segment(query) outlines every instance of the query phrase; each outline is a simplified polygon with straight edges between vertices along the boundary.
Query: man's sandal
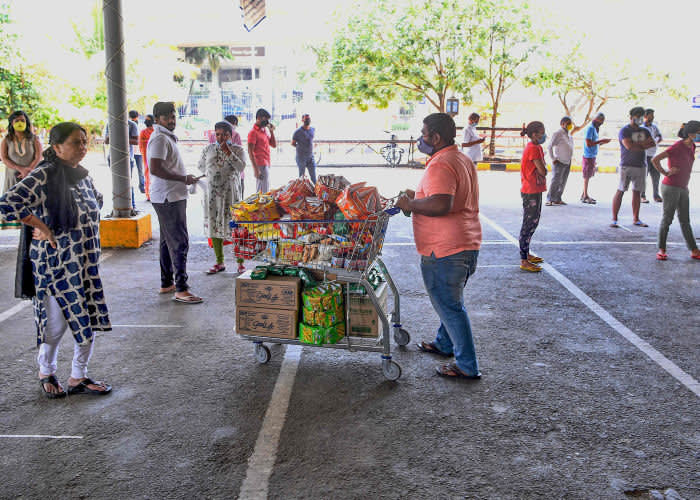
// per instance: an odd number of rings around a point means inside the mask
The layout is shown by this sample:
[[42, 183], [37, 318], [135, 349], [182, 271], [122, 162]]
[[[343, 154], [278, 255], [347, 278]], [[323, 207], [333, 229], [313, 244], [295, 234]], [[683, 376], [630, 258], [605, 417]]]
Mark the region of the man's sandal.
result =
[[532, 264], [536, 264], [543, 263], [544, 261], [544, 259], [538, 256], [533, 256], [535, 255], [528, 257], [527, 261], [531, 263]]
[[668, 259], [668, 255], [665, 253], [661, 251], [658, 251], [656, 255], [656, 259], [660, 261], [664, 261]]
[[416, 347], [421, 351], [427, 353], [449, 358], [453, 356], [453, 354], [449, 354], [442, 351], [437, 348], [434, 343], [420, 342], [421, 343], [416, 343]]
[[447, 378], [460, 379], [477, 380], [481, 379], [481, 373], [479, 372], [473, 375], [470, 375], [465, 373], [457, 367], [455, 362], [443, 365], [436, 367], [436, 371], [439, 376]]
[[528, 265], [521, 264], [520, 267], [521, 270], [536, 273], [543, 271], [541, 267], [534, 264]]
[[218, 273], [226, 270], [226, 268], [224, 264], [216, 264], [210, 268], [210, 269], [205, 273], [209, 275]]
[[46, 377], [40, 379], [41, 388], [44, 393], [45, 397], [51, 399], [64, 398], [67, 394], [65, 390], [56, 393], [48, 392], [44, 386], [45, 384], [49, 384], [53, 386], [57, 389], [59, 389], [60, 385], [56, 377], [53, 374]]
[[[87, 378], [75, 386], [68, 385], [68, 395], [77, 395], [81, 394], [96, 395], [105, 395], [111, 392], [112, 388], [111, 386], [103, 382], [98, 381], [96, 382], [89, 378]], [[98, 390], [89, 388], [88, 385], [102, 386], [105, 390]]]

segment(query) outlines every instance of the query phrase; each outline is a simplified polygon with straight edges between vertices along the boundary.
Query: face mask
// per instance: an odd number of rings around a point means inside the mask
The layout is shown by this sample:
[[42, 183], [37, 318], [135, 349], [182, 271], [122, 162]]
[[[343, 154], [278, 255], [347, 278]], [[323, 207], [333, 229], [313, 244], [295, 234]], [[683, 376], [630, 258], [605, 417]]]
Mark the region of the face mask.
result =
[[644, 122], [643, 118], [639, 117], [634, 119], [634, 123], [638, 126], [642, 126]]
[[260, 127], [263, 128], [269, 125], [269, 120], [262, 120], [260, 124]]
[[547, 138], [546, 132], [542, 137], [537, 143], [537, 144], [541, 145], [545, 143]]
[[311, 122], [310, 120], [304, 120], [304, 122], [303, 122], [305, 126], [309, 126]]
[[19, 122], [15, 122], [13, 125], [14, 130], [20, 132], [24, 132], [26, 129], [26, 122], [22, 121], [17, 121]]
[[592, 121], [593, 125], [596, 129], [597, 131], [600, 128], [601, 124], [600, 122]]
[[570, 132], [573, 128], [573, 124], [569, 123], [566, 127], [566, 130]]
[[431, 145], [424, 141], [423, 137], [422, 136], [418, 139], [417, 144], [417, 148], [420, 152], [425, 154], [428, 155], [432, 155], [434, 151], [434, 146]]

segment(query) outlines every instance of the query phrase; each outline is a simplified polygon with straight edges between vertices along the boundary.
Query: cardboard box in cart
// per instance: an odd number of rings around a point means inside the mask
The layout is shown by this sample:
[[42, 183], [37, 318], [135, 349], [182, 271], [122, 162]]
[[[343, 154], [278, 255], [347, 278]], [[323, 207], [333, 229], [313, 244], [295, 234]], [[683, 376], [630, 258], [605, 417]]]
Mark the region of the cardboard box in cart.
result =
[[290, 339], [296, 338], [300, 307], [301, 281], [298, 277], [278, 276], [269, 276], [264, 280], [252, 280], [249, 271], [236, 278], [236, 330], [238, 334]]
[[[380, 336], [382, 329], [381, 322], [372, 302], [367, 295], [361, 295], [351, 294], [350, 298], [349, 313], [349, 318], [347, 328], [347, 332], [349, 336], [358, 337], [376, 337]], [[375, 292], [381, 307], [386, 315], [387, 305], [388, 288], [387, 284], [383, 281]]]

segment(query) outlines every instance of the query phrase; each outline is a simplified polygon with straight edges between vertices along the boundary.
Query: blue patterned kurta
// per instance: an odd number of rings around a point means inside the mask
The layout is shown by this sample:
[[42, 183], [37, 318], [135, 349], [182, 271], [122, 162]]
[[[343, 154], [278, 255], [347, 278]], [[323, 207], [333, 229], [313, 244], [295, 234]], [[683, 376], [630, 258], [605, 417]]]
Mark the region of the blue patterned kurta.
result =
[[[88, 176], [69, 188], [78, 208], [78, 226], [72, 230], [56, 233], [57, 248], [53, 249], [48, 241], [31, 240], [30, 252], [36, 295], [33, 299], [38, 344], [43, 343], [47, 320], [44, 300], [48, 294], [55, 297], [77, 342], [83, 346], [93, 341], [94, 331], [112, 330], [98, 269], [100, 254], [99, 225], [102, 196], [95, 188], [92, 179]], [[51, 164], [41, 164], [25, 178], [14, 186], [0, 198], [0, 213], [8, 220], [18, 220], [33, 214], [48, 225], [46, 201], [47, 189], [47, 177], [46, 170]]]

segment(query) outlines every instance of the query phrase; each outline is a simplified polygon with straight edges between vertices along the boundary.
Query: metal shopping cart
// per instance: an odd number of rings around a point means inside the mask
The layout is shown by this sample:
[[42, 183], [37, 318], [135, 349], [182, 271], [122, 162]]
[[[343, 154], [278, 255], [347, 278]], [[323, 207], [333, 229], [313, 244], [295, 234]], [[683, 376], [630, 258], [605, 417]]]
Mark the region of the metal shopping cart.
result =
[[[345, 297], [345, 325], [350, 322], [350, 305], [354, 294], [366, 294], [378, 316], [382, 334], [374, 338], [353, 337], [350, 331], [336, 343], [325, 343], [317, 347], [381, 353], [381, 365], [384, 376], [390, 380], [397, 380], [401, 375], [401, 367], [391, 358], [391, 331], [396, 345], [405, 346], [410, 342], [410, 334], [401, 326], [400, 311], [400, 297], [394, 281], [380, 257], [390, 217], [399, 211], [395, 208], [390, 208], [362, 219], [348, 220], [341, 217], [327, 220], [294, 220], [288, 219], [245, 221], [231, 221], [234, 251], [237, 256], [267, 264], [296, 266], [301, 269], [310, 269], [324, 280], [343, 284], [343, 293]], [[265, 343], [307, 345], [298, 339], [273, 338], [238, 333], [241, 337], [255, 343], [255, 356], [258, 362], [267, 363], [272, 355]], [[377, 273], [386, 282], [392, 292], [394, 309], [388, 317], [376, 295], [374, 285]]]

